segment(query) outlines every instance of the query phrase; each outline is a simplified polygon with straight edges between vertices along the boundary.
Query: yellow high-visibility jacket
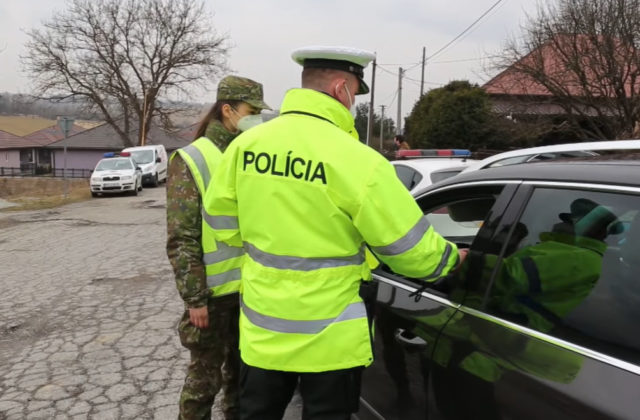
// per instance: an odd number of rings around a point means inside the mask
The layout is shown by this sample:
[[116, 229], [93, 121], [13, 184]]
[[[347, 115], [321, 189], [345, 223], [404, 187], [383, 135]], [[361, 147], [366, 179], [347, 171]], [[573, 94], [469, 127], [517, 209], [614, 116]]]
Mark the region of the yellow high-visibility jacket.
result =
[[204, 197], [205, 221], [211, 225], [218, 240], [234, 245], [243, 245], [246, 253], [242, 268], [241, 295], [240, 346], [242, 359], [249, 365], [267, 369], [301, 372], [317, 372], [369, 365], [372, 360], [369, 328], [364, 304], [358, 293], [360, 282], [372, 278], [365, 257], [365, 245], [369, 246], [379, 259], [401, 274], [435, 280], [455, 266], [458, 256], [456, 247], [434, 231], [413, 199], [397, 177], [391, 164], [378, 153], [358, 141], [353, 118], [347, 109], [333, 98], [323, 93], [306, 89], [293, 89], [288, 92], [281, 107], [281, 115], [240, 135], [227, 149], [213, 178], [216, 186]]
[[[206, 223], [203, 216], [202, 223], [202, 234], [201, 243], [203, 250], [203, 261], [205, 268], [207, 285], [210, 289], [213, 297], [218, 297], [239, 292], [241, 274], [240, 268], [243, 254], [243, 248], [230, 246], [223, 242], [216, 241], [211, 227]], [[186, 163], [195, 181], [203, 201], [205, 195], [211, 184], [211, 178], [223, 155], [212, 141], [205, 137], [201, 137], [190, 144], [176, 151]], [[171, 159], [176, 155], [172, 154]]]

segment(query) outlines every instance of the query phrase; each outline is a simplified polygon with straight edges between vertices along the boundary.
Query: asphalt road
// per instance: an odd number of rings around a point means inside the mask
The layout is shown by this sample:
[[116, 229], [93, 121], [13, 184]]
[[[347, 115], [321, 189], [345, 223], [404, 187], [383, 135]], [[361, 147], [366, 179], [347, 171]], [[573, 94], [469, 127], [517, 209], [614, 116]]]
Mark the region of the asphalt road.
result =
[[[189, 354], [181, 347], [175, 328], [182, 311], [182, 304], [176, 291], [171, 268], [165, 254], [166, 225], [164, 188], [146, 189], [137, 197], [119, 196], [100, 198], [51, 210], [10, 213], [0, 213], [0, 388], [0, 419], [176, 419], [178, 411], [177, 403]], [[300, 418], [300, 401], [295, 397], [284, 419]], [[220, 413], [214, 410], [214, 419], [222, 419]]]

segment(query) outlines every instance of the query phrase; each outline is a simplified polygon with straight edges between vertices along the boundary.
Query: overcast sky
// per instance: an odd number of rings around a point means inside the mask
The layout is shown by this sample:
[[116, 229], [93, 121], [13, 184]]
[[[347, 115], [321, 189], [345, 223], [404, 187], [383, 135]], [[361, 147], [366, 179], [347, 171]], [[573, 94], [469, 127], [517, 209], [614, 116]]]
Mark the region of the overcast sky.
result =
[[[419, 96], [420, 88], [422, 48], [426, 47], [428, 57], [450, 41], [494, 4], [496, 0], [283, 0], [224, 1], [205, 0], [207, 6], [214, 14], [214, 28], [220, 34], [227, 34], [232, 46], [228, 62], [234, 73], [260, 81], [264, 84], [266, 102], [277, 109], [287, 89], [300, 86], [300, 67], [289, 58], [292, 50], [307, 45], [342, 45], [366, 49], [376, 53], [379, 70], [376, 74], [376, 113], [380, 112], [379, 105], [387, 105], [386, 115], [396, 118], [397, 110], [398, 67], [409, 69], [403, 82], [401, 112], [406, 116]], [[491, 77], [484, 70], [490, 62], [485, 57], [497, 52], [507, 37], [518, 34], [526, 13], [535, 11], [535, 0], [502, 0], [472, 31], [428, 62], [425, 71], [425, 90], [440, 86], [452, 80], [464, 79], [481, 84]], [[0, 0], [0, 92], [29, 93], [29, 81], [21, 71], [18, 56], [22, 54], [26, 37], [23, 31], [38, 26], [56, 10], [64, 10], [65, 0]], [[193, 95], [192, 101], [212, 102], [214, 93]], [[368, 101], [369, 95], [359, 97], [357, 102]], [[370, 66], [365, 75], [367, 82], [371, 77]]]

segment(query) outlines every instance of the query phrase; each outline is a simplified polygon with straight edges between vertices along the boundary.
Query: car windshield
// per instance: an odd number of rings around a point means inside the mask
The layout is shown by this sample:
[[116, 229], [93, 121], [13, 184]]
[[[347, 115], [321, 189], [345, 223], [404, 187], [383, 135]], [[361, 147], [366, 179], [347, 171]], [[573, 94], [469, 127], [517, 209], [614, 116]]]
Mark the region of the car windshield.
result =
[[131, 154], [133, 158], [137, 163], [141, 164], [145, 164], [150, 163], [154, 161], [154, 151], [152, 150], [139, 150], [137, 151], [132, 151]]
[[127, 170], [134, 169], [132, 163], [130, 159], [114, 159], [112, 158], [110, 159], [101, 160], [98, 164], [95, 169], [96, 171], [115, 170]]

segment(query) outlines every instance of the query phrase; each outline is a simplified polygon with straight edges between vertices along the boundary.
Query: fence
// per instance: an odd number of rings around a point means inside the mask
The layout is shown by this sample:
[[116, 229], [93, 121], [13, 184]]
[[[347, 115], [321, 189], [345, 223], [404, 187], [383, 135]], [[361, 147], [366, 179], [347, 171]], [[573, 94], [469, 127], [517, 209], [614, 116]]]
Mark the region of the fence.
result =
[[[0, 177], [50, 177], [61, 178], [65, 176], [65, 172], [64, 168], [55, 168], [44, 171], [36, 166], [26, 167], [21, 168], [11, 167], [0, 167]], [[93, 171], [89, 169], [82, 169], [66, 168], [66, 178], [90, 178]]]

